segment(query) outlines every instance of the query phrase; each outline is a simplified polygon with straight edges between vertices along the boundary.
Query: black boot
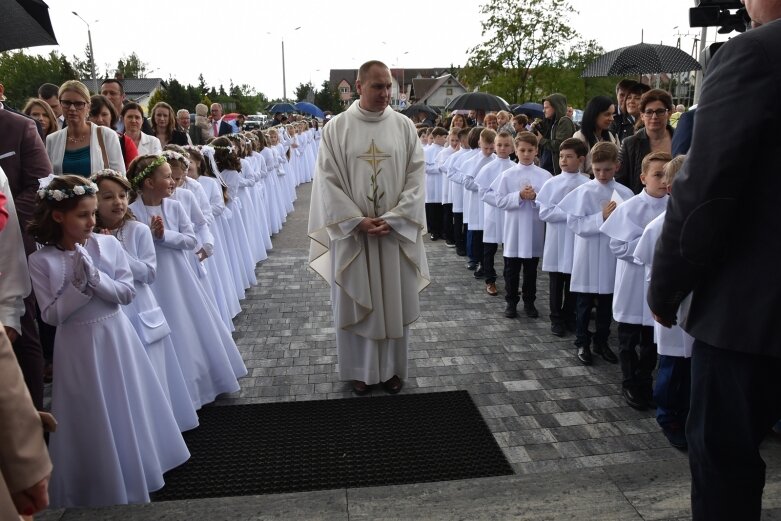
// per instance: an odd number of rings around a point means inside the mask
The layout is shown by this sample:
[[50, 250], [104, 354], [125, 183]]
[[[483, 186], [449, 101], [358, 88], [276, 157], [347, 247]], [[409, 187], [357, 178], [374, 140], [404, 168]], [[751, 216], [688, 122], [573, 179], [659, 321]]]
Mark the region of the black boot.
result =
[[505, 317], [510, 318], [515, 318], [518, 316], [517, 309], [517, 304], [508, 302], [506, 306], [506, 308], [504, 312]]

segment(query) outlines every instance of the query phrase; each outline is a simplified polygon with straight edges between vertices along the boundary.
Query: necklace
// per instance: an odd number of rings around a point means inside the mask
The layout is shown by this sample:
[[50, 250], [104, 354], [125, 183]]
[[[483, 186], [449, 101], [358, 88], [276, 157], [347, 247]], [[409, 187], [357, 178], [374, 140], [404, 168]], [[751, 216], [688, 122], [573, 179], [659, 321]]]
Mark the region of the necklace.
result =
[[76, 143], [83, 140], [83, 139], [87, 137], [88, 134], [85, 134], [81, 136], [69, 136], [67, 137], [67, 141], [71, 143]]

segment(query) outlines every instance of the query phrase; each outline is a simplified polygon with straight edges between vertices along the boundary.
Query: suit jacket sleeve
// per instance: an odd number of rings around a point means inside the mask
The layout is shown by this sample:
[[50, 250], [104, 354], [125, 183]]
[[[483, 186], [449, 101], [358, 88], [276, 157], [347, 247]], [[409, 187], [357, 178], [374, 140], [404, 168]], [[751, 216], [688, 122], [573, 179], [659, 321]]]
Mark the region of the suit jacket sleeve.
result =
[[0, 482], [4, 480], [8, 490], [12, 493], [27, 489], [48, 475], [51, 471], [52, 467], [44, 441], [41, 420], [34, 407], [9, 341], [0, 323]]
[[46, 177], [53, 171], [44, 144], [39, 135], [33, 120], [29, 120], [23, 130], [23, 138], [21, 142], [21, 148], [18, 152], [21, 159], [21, 170], [20, 174], [21, 187], [11, 187], [14, 192], [14, 199], [21, 226], [25, 227], [32, 218], [35, 205], [35, 199], [39, 184], [39, 179]]
[[[766, 129], [777, 127], [777, 114], [769, 107], [776, 107], [781, 92], [775, 74], [769, 73], [773, 65], [761, 43], [747, 33], [723, 47], [715, 57], [705, 83], [697, 114], [690, 153], [675, 181], [661, 235], [655, 250], [648, 299], [651, 310], [665, 318], [674, 318], [680, 302], [696, 287], [710, 278], [716, 269], [725, 265], [725, 257], [750, 253], [763, 226], [769, 231], [773, 220], [772, 209], [763, 202], [778, 197], [772, 177], [776, 175], [776, 169], [766, 162], [768, 157], [776, 157], [780, 149]], [[727, 126], [723, 122], [734, 120], [734, 109], [741, 106], [740, 122]], [[771, 196], [758, 193], [757, 186], [775, 194]]]

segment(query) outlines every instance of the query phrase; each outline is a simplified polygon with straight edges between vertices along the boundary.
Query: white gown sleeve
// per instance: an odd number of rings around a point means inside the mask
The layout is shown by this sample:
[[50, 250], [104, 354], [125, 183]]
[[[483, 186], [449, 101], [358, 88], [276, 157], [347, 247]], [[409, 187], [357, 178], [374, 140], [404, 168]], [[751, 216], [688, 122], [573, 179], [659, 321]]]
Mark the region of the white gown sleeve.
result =
[[48, 324], [55, 326], [61, 325], [73, 314], [91, 301], [93, 295], [81, 292], [72, 284], [70, 274], [65, 274], [62, 286], [55, 290], [50, 285], [52, 279], [59, 279], [53, 273], [49, 273], [47, 265], [44, 259], [37, 255], [30, 255], [29, 260], [29, 270], [37, 301], [41, 311], [42, 319]]

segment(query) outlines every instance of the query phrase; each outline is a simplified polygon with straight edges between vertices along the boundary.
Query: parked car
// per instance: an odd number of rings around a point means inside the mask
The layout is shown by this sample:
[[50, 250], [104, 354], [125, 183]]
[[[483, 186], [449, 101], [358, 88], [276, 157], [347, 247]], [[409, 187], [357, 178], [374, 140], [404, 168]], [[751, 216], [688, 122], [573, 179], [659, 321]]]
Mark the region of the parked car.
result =
[[243, 130], [251, 130], [263, 128], [268, 118], [265, 114], [256, 114], [252, 115], [247, 115], [243, 128]]

